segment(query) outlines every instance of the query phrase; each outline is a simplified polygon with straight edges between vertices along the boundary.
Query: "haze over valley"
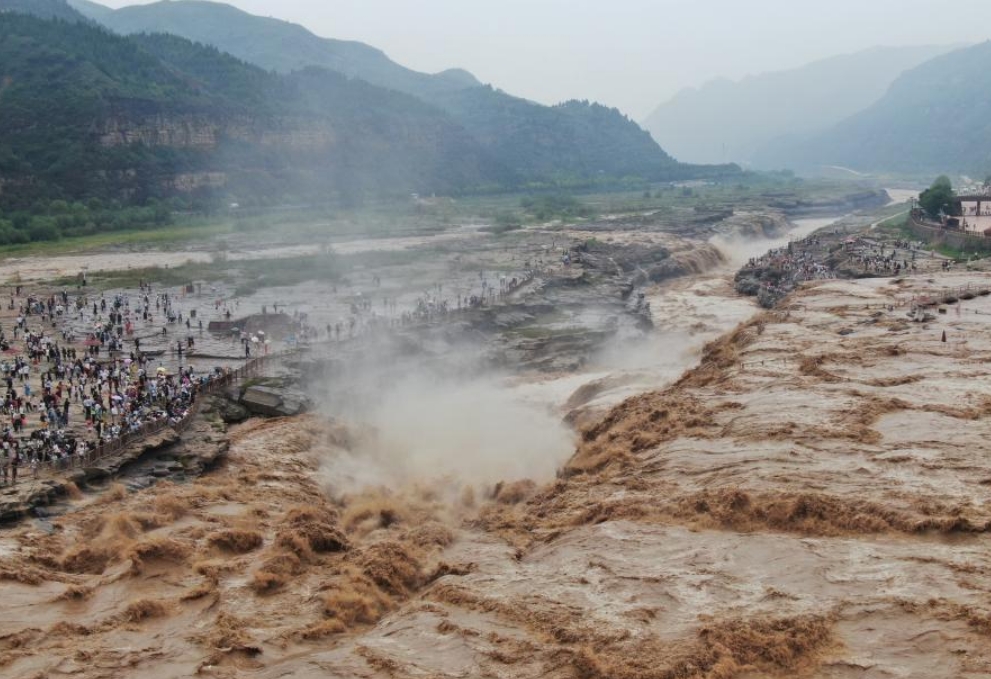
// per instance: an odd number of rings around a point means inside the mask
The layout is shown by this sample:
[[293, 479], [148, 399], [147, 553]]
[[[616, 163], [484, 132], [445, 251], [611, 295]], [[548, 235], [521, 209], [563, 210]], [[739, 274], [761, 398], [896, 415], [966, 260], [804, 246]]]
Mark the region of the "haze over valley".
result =
[[853, 679], [991, 677], [991, 582], [988, 578], [991, 310], [990, 5], [964, 0], [951, 8], [932, 1], [659, 3], [249, 0], [230, 1], [0, 0], [0, 601], [0, 676], [13, 678], [286, 677], [585, 679]]

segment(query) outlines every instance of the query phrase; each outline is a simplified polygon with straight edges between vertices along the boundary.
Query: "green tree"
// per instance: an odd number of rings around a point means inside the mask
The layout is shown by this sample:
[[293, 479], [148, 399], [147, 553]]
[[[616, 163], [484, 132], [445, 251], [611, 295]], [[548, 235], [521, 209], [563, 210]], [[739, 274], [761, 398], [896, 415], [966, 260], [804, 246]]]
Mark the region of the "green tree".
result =
[[944, 175], [937, 178], [930, 187], [921, 193], [919, 199], [919, 204], [928, 215], [933, 218], [937, 218], [941, 211], [946, 214], [952, 214], [955, 208], [953, 203], [954, 195], [951, 182], [947, 176]]

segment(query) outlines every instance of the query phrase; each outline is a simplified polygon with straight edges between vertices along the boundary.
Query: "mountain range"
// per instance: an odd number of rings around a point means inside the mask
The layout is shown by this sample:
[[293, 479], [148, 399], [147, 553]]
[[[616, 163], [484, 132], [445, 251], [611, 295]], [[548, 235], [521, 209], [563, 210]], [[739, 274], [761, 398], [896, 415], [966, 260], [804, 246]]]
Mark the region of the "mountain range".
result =
[[303, 67], [320, 66], [383, 87], [404, 92], [444, 110], [454, 121], [469, 131], [494, 157], [528, 183], [580, 181], [591, 176], [644, 176], [664, 178], [735, 170], [729, 167], [706, 170], [681, 167], [640, 127], [617, 110], [585, 102], [568, 102], [559, 106], [543, 106], [482, 84], [465, 70], [452, 69], [436, 74], [418, 73], [393, 62], [379, 50], [364, 44], [318, 37], [301, 26], [274, 19], [256, 16], [222, 3], [197, 0], [165, 1], [110, 10], [87, 0], [69, 0], [78, 10], [118, 33], [166, 32], [207, 44], [263, 68], [284, 73]]
[[391, 62], [381, 51], [363, 44], [319, 38], [299, 26], [247, 14], [224, 4], [184, 0], [112, 10], [90, 2], [57, 0], [0, 0], [0, 170], [0, 207], [91, 196], [138, 201], [178, 194], [200, 196], [219, 195], [240, 202], [338, 198], [417, 192], [453, 193], [602, 185], [612, 182], [680, 179], [739, 172], [738, 167], [695, 167], [676, 162], [640, 127], [617, 110], [584, 101], [544, 106], [503, 93], [456, 68], [439, 74], [421, 74]]
[[797, 139], [779, 140], [765, 149], [758, 162], [809, 171], [818, 166], [833, 165], [870, 173], [889, 172], [929, 177], [945, 173], [965, 173], [983, 179], [991, 170], [991, 41], [938, 56], [904, 73], [897, 78], [882, 98], [864, 110], [820, 133]]
[[164, 34], [121, 37], [89, 24], [46, 20], [23, 14], [0, 14], [0, 120], [4, 121], [0, 144], [0, 205], [24, 208], [43, 200], [97, 197], [135, 202], [182, 193], [202, 196], [218, 190], [249, 202], [319, 195], [349, 197], [392, 191], [456, 191], [471, 187], [511, 183], [514, 177], [462, 128], [439, 110], [408, 95], [314, 67], [283, 76], [249, 65], [213, 48]]
[[877, 102], [900, 74], [954, 48], [946, 46], [923, 46], [919, 47], [880, 47], [818, 61], [799, 68], [756, 75], [736, 82], [724, 79], [714, 80], [697, 89], [686, 89], [656, 109], [643, 123], [657, 141], [676, 157], [689, 162], [710, 163], [735, 162], [775, 169], [773, 158], [765, 149], [770, 143], [782, 148], [790, 140], [822, 132]]
[[281, 73], [317, 66], [422, 98], [481, 85], [470, 73], [460, 69], [453, 69], [437, 74], [419, 73], [391, 61], [381, 50], [359, 42], [321, 38], [299, 25], [275, 19], [252, 15], [227, 4], [197, 0], [166, 1], [143, 5], [133, 5], [114, 10], [87, 0], [69, 0], [69, 4], [85, 16], [122, 35], [139, 33], [168, 33], [213, 46], [246, 62]]
[[222, 3], [182, 0], [111, 9], [87, 0], [0, 0], [0, 208], [91, 196], [136, 201], [172, 195], [220, 196], [246, 203], [321, 198], [356, 200], [362, 196], [419, 192], [457, 193], [589, 186], [734, 175], [740, 169], [730, 164], [700, 166], [677, 162], [654, 139], [684, 158], [714, 163], [737, 158], [758, 168], [791, 168], [810, 173], [832, 164], [866, 172], [988, 172], [990, 163], [981, 150], [989, 135], [989, 44], [954, 50], [947, 47], [877, 48], [735, 83], [721, 81], [681, 93], [648, 120], [653, 136], [616, 109], [580, 100], [549, 107], [504, 93], [456, 67], [433, 75], [408, 69], [367, 44], [318, 37], [299, 25], [252, 15]]

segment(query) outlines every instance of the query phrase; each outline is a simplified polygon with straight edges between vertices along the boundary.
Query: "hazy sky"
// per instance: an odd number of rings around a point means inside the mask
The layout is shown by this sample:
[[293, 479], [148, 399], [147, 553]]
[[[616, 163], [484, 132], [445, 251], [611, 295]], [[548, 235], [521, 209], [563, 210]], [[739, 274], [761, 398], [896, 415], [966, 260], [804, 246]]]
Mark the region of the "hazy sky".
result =
[[[467, 68], [480, 79], [512, 93], [549, 104], [573, 98], [596, 100], [617, 107], [638, 120], [680, 89], [719, 76], [732, 78], [802, 65], [813, 60], [878, 45], [951, 44], [983, 41], [991, 37], [991, 2], [985, 0], [807, 0], [227, 0], [231, 4], [253, 13], [301, 23], [320, 36], [363, 41], [384, 50], [391, 58], [411, 68], [432, 72], [455, 66]], [[134, 0], [100, 0], [113, 7], [138, 3]]]

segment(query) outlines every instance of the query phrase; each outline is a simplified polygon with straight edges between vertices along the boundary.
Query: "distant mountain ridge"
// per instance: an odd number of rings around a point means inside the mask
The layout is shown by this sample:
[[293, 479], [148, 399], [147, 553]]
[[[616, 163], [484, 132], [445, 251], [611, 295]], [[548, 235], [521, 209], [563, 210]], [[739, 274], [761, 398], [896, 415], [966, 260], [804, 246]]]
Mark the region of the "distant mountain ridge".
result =
[[76, 11], [86, 17], [99, 22], [102, 17], [108, 16], [114, 12], [113, 9], [89, 0], [60, 0], [67, 4]]
[[[285, 75], [265, 70], [208, 46], [164, 33], [121, 36], [77, 16], [57, 21], [12, 11], [18, 0], [0, 1], [0, 210], [27, 209], [53, 201], [104, 200], [135, 204], [182, 195], [199, 202], [227, 198], [246, 205], [312, 200], [352, 202], [367, 196], [405, 196], [412, 192], [457, 193], [599, 185], [609, 182], [693, 178], [727, 170], [680, 165], [664, 153], [642, 129], [615, 110], [581, 101], [548, 108], [484, 87], [474, 87], [452, 92], [445, 109], [404, 93], [312, 65]], [[449, 111], [461, 109], [468, 127]], [[49, 7], [31, 4], [43, 17]]]
[[79, 21], [88, 21], [86, 17], [71, 6], [64, 0], [4, 0], [0, 5], [0, 13], [7, 12], [13, 12], [29, 14], [45, 19], [57, 19], [74, 22]]
[[824, 130], [876, 102], [901, 73], [954, 48], [946, 46], [880, 47], [821, 60], [799, 68], [747, 77], [738, 82], [722, 79], [709, 82], [698, 89], [684, 90], [654, 111], [644, 124], [661, 146], [683, 161], [702, 163], [738, 162], [759, 164], [763, 159], [762, 148], [777, 138], [803, 136]]
[[93, 19], [120, 33], [166, 32], [210, 45], [263, 68], [281, 72], [312, 66], [326, 67], [376, 85], [404, 92], [444, 110], [457, 124], [469, 131], [497, 163], [511, 170], [520, 182], [531, 184], [579, 184], [601, 176], [667, 179], [735, 171], [738, 168], [690, 168], [675, 161], [644, 130], [615, 109], [579, 101], [550, 107], [537, 104], [481, 84], [467, 72], [455, 69], [432, 75], [417, 73], [390, 61], [380, 50], [360, 43], [319, 38], [301, 26], [287, 22], [255, 16], [225, 4], [200, 0], [165, 1], [104, 12], [87, 0], [69, 0]]
[[378, 85], [428, 99], [437, 94], [481, 85], [469, 72], [459, 69], [452, 69], [436, 74], [419, 73], [391, 61], [381, 50], [360, 42], [318, 37], [304, 27], [277, 19], [252, 15], [230, 5], [202, 0], [165, 1], [142, 5], [134, 5], [112, 10], [87, 0], [68, 0], [77, 10], [114, 31], [125, 35], [137, 33], [168, 33], [213, 46], [238, 58], [270, 70], [285, 73], [311, 66], [319, 66]]
[[0, 14], [0, 207], [25, 208], [39, 201], [97, 198], [135, 203], [182, 194], [191, 196], [228, 195], [248, 203], [317, 196], [355, 201], [363, 195], [415, 191], [457, 192], [480, 186], [512, 184], [516, 179], [497, 162], [467, 132], [439, 110], [411, 96], [315, 67], [287, 75], [272, 74], [209, 47], [164, 34], [122, 37], [88, 23], [44, 20], [21, 13]]
[[782, 142], [767, 149], [765, 162], [786, 163], [801, 170], [823, 165], [838, 165], [864, 172], [890, 172], [919, 174], [966, 173], [982, 178], [991, 172], [991, 41], [938, 56], [901, 75], [882, 98], [870, 107], [837, 124], [827, 131], [804, 140]]

